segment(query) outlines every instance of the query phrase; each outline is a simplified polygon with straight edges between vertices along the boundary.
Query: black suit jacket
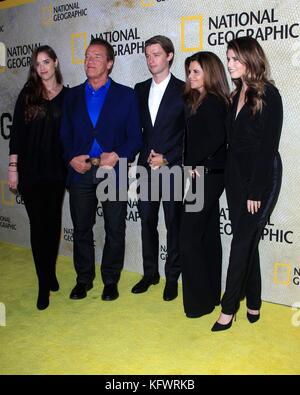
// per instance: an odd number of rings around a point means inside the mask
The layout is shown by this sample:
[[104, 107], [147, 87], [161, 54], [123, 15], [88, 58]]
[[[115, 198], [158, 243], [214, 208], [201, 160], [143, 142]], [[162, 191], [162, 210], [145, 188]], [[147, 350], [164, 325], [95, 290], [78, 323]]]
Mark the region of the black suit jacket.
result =
[[136, 84], [135, 89], [139, 101], [140, 115], [143, 133], [143, 142], [138, 161], [139, 165], [148, 166], [147, 160], [152, 149], [161, 154], [168, 160], [169, 166], [182, 164], [184, 125], [184, 104], [182, 96], [185, 84], [184, 82], [171, 75], [171, 78], [167, 86], [160, 104], [154, 126], [152, 123], [148, 105], [148, 100], [152, 79]]
[[[236, 114], [239, 96], [239, 92], [234, 96], [232, 105], [227, 120], [228, 135], [230, 159], [228, 166], [234, 166], [240, 176], [242, 183], [242, 187], [246, 190], [248, 199], [255, 200], [261, 200], [264, 192], [268, 190], [272, 181], [272, 172], [275, 155], [277, 155], [283, 120], [283, 110], [281, 97], [276, 87], [268, 83], [265, 88], [262, 111], [259, 111], [252, 117], [250, 106], [246, 102], [236, 117]], [[230, 168], [227, 176], [230, 176]]]
[[227, 110], [225, 102], [215, 96], [216, 95], [209, 94], [205, 98], [194, 114], [187, 116], [186, 126], [184, 165], [195, 167], [198, 166], [204, 166], [215, 169], [222, 169], [225, 167], [226, 151], [226, 129], [225, 124], [226, 120]]

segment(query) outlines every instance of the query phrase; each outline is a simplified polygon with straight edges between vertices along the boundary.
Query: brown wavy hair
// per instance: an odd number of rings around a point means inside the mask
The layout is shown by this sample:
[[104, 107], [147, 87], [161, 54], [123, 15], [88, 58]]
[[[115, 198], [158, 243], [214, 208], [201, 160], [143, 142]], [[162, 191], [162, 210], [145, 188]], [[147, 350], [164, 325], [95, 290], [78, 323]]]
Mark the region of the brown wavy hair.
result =
[[[227, 50], [232, 49], [238, 59], [246, 68], [245, 76], [243, 76], [244, 81], [247, 85], [247, 90], [245, 95], [245, 99], [251, 109], [253, 115], [262, 110], [263, 104], [263, 97], [265, 90], [266, 83], [275, 84], [270, 78], [270, 70], [268, 61], [264, 52], [257, 40], [248, 36], [240, 37], [232, 40], [228, 43]], [[243, 83], [241, 79], [233, 79], [236, 89], [231, 93], [231, 98], [241, 89]]]
[[[31, 60], [31, 64], [29, 70], [27, 81], [24, 86], [25, 90], [25, 121], [28, 122], [34, 120], [38, 115], [42, 115], [46, 112], [43, 103], [43, 98], [47, 97], [46, 91], [41, 79], [37, 73], [36, 69], [37, 67], [37, 60], [38, 54], [42, 53], [46, 53], [54, 62], [57, 60], [57, 56], [55, 52], [51, 47], [47, 45], [43, 45], [35, 49], [32, 54]], [[63, 80], [59, 65], [59, 63], [55, 69], [55, 74], [57, 83], [61, 84]]]
[[[227, 107], [230, 103], [229, 96], [229, 87], [224, 66], [223, 64], [217, 55], [208, 51], [201, 51], [203, 52], [198, 52], [189, 57], [185, 61], [186, 83], [184, 94], [184, 98], [191, 110], [191, 114], [195, 113], [197, 109], [208, 94], [212, 94], [223, 100]], [[201, 95], [198, 90], [192, 89], [188, 79], [190, 62], [195, 61], [199, 63], [204, 73], [204, 91]]]

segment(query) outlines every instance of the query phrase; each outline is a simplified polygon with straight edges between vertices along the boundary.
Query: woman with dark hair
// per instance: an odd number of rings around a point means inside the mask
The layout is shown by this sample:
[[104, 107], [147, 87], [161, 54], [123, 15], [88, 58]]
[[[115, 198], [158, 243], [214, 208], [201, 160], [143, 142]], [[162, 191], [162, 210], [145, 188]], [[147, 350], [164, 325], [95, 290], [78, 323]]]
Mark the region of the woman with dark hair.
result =
[[[229, 104], [229, 89], [224, 67], [221, 61], [213, 52], [199, 52], [186, 59], [185, 65], [187, 78], [184, 96], [186, 105], [186, 125], [185, 138], [184, 165], [190, 167], [190, 187], [195, 189], [196, 177], [204, 177], [204, 206], [202, 210], [197, 212], [188, 211], [188, 202], [184, 202], [180, 236], [180, 249], [182, 268], [183, 300], [186, 317], [194, 318], [211, 313], [220, 302], [221, 293], [222, 251], [219, 218], [219, 199], [224, 189], [224, 172], [226, 153], [226, 142], [225, 121]], [[197, 166], [204, 166], [204, 174], [198, 173]]]
[[56, 291], [60, 288], [55, 273], [56, 260], [58, 252], [61, 228], [62, 205], [65, 187], [65, 174], [66, 170], [63, 162], [59, 136], [60, 121], [62, 112], [63, 99], [66, 89], [62, 84], [62, 78], [57, 57], [52, 47], [45, 45], [39, 47], [33, 51], [28, 79], [18, 97], [15, 107], [10, 142], [10, 150], [8, 170], [8, 184], [10, 189], [21, 193], [30, 222], [30, 240], [39, 286], [37, 308], [41, 310], [46, 309], [49, 304], [49, 290]]
[[260, 319], [261, 296], [261, 279], [258, 246], [263, 229], [276, 203], [280, 190], [282, 174], [282, 165], [278, 150], [283, 118], [283, 111], [281, 97], [277, 89], [269, 79], [268, 70], [268, 64], [264, 51], [256, 40], [250, 37], [240, 37], [229, 42], [227, 50], [228, 69], [236, 88], [231, 96], [232, 102], [227, 122], [229, 145], [228, 158], [226, 167], [225, 186], [233, 234], [226, 283], [226, 288], [221, 303], [222, 311], [218, 320], [213, 326], [212, 331], [218, 331], [225, 330], [231, 327], [233, 318], [239, 308], [240, 300], [246, 296], [248, 322], [253, 323]]

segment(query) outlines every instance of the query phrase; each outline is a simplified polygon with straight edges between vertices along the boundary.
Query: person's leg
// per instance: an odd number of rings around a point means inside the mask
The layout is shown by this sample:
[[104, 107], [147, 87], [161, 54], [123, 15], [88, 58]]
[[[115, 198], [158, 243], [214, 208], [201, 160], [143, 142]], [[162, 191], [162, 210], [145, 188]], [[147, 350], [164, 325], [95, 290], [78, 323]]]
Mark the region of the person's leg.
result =
[[152, 278], [159, 275], [158, 257], [159, 255], [159, 237], [157, 228], [158, 224], [158, 218], [160, 202], [143, 201], [139, 200], [138, 203], [138, 209], [141, 220], [142, 251], [144, 276], [148, 278]]
[[73, 239], [73, 253], [74, 265], [77, 275], [77, 283], [90, 285], [93, 281], [95, 276], [95, 258], [93, 232], [93, 227], [95, 223], [96, 211], [97, 207], [96, 186], [92, 181], [92, 171], [86, 173], [81, 182], [75, 183], [69, 188], [70, 198], [70, 210], [74, 228]]
[[105, 241], [101, 264], [101, 274], [103, 282], [105, 285], [118, 283], [122, 269], [124, 264], [125, 244], [126, 217], [127, 211], [127, 201], [106, 201], [102, 203], [105, 232]]

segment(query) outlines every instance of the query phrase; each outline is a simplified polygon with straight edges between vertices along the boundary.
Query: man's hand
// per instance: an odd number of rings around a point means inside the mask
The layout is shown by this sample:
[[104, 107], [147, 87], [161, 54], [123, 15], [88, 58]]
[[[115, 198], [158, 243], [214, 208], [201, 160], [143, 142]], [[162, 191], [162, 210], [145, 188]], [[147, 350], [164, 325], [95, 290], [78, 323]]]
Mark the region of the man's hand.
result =
[[72, 168], [77, 172], [81, 174], [85, 174], [87, 171], [91, 169], [91, 164], [90, 162], [86, 162], [87, 159], [89, 159], [89, 155], [81, 155], [73, 158], [69, 163]]
[[109, 152], [111, 153], [105, 152], [103, 152], [100, 156], [100, 167], [107, 169], [110, 169], [114, 167], [118, 161], [119, 160], [119, 156], [114, 152]]
[[147, 161], [152, 169], [155, 170], [164, 165], [165, 164], [163, 155], [158, 153], [157, 153], [152, 149], [149, 156]]

